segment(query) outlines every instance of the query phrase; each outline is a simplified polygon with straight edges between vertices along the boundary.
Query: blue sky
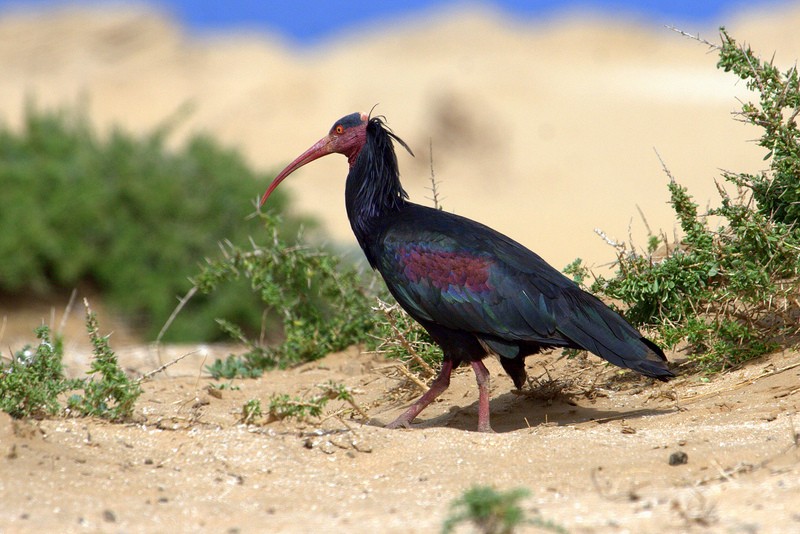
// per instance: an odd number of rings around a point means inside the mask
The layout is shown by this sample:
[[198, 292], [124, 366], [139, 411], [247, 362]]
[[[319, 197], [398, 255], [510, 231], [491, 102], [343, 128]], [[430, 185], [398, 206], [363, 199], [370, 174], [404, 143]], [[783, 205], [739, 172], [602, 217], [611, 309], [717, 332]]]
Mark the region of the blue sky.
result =
[[[160, 6], [196, 33], [242, 29], [271, 31], [279, 34], [293, 44], [313, 45], [341, 33], [348, 32], [365, 24], [387, 24], [394, 18], [436, 7], [481, 3], [495, 6], [515, 16], [532, 20], [555, 16], [567, 11], [589, 11], [616, 15], [659, 24], [673, 24], [690, 23], [716, 26], [724, 23], [727, 15], [745, 6], [785, 4], [779, 0], [678, 0], [674, 1], [596, 0], [488, 0], [468, 2], [453, 0], [415, 0], [393, 1], [369, 0], [212, 0], [117, 0], [113, 1], [89, 0], [81, 3], [90, 5], [138, 3], [148, 3]], [[0, 0], [0, 9], [9, 7], [59, 5], [73, 3], [68, 0]]]

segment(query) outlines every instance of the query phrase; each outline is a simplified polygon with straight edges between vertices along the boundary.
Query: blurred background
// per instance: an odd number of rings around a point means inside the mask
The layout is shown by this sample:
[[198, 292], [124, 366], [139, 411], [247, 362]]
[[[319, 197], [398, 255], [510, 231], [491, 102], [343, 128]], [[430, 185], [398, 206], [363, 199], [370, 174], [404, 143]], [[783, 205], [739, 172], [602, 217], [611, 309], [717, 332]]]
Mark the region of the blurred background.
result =
[[[413, 149], [417, 158], [399, 152], [402, 177], [413, 201], [430, 204], [430, 173], [433, 166], [444, 209], [481, 221], [525, 244], [560, 269], [579, 256], [596, 271], [607, 269], [616, 252], [593, 231], [598, 227], [613, 239], [645, 245], [648, 232], [675, 235], [665, 176], [654, 148], [678, 181], [684, 183], [702, 206], [714, 201], [720, 170], [759, 172], [765, 155], [752, 141], [757, 134], [730, 115], [750, 96], [732, 75], [716, 70], [717, 54], [665, 26], [673, 26], [716, 43], [720, 25], [786, 70], [800, 57], [800, 3], [765, 1], [664, 2], [446, 1], [375, 2], [361, 1], [225, 2], [168, 0], [157, 2], [0, 2], [0, 188], [5, 190], [0, 206], [0, 306], [5, 346], [65, 305], [73, 288], [97, 297], [97, 306], [118, 318], [117, 339], [152, 339], [181, 295], [191, 286], [187, 279], [224, 238], [243, 243], [265, 231], [257, 220], [247, 218], [274, 173], [322, 136], [339, 116], [374, 108]], [[270, 209], [287, 210], [287, 236], [303, 224], [317, 228], [312, 235], [359, 259], [342, 204], [346, 160], [328, 157], [293, 175], [281, 188], [286, 192]], [[202, 328], [176, 327], [176, 338], [214, 338], [213, 315], [232, 312], [238, 300], [232, 296], [211, 313], [186, 318]], [[159, 294], [159, 303], [141, 308], [147, 294]]]

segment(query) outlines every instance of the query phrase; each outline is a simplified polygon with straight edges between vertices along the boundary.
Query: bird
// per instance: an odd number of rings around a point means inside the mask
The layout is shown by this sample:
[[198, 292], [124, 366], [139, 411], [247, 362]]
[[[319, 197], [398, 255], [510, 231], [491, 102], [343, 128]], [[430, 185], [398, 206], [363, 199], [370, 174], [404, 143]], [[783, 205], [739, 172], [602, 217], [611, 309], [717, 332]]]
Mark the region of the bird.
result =
[[567, 348], [586, 350], [618, 366], [664, 381], [674, 377], [663, 350], [600, 300], [547, 263], [543, 258], [509, 237], [471, 219], [439, 209], [412, 203], [400, 180], [395, 143], [414, 155], [409, 146], [388, 127], [385, 117], [352, 112], [335, 122], [328, 134], [302, 153], [274, 178], [259, 202], [260, 209], [280, 183], [297, 169], [321, 157], [335, 153], [346, 156], [350, 168], [345, 183], [345, 208], [353, 232], [370, 266], [380, 274], [392, 296], [406, 312], [424, 328], [442, 351], [442, 368], [425, 393], [387, 427], [394, 428], [408, 427], [421, 411], [449, 387], [452, 370], [467, 362], [475, 372], [478, 389], [478, 432], [493, 432], [490, 419], [489, 372], [482, 360], [488, 356], [496, 356], [518, 390], [526, 383], [525, 357], [550, 349]]

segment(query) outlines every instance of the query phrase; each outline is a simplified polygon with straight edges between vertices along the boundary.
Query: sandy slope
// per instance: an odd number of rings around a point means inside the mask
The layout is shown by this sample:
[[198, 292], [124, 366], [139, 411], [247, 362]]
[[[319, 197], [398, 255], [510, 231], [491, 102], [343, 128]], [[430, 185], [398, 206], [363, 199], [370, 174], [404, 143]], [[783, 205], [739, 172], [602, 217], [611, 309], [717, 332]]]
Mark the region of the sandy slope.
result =
[[[599, 225], [615, 238], [626, 239], [632, 219], [634, 238], [642, 242], [645, 232], [635, 207], [640, 205], [654, 231], [673, 232], [664, 176], [652, 148], [657, 148], [675, 175], [701, 199], [713, 198], [717, 169], [756, 170], [763, 167], [762, 152], [746, 142], [757, 135], [728, 116], [745, 90], [735, 79], [713, 68], [717, 58], [702, 46], [661, 27], [574, 17], [521, 24], [489, 10], [435, 12], [391, 27], [364, 28], [312, 50], [296, 51], [269, 36], [248, 34], [192, 37], [160, 15], [139, 10], [67, 9], [37, 14], [11, 13], [0, 18], [0, 118], [17, 124], [26, 95], [46, 106], [84, 102], [99, 125], [118, 123], [137, 131], [148, 130], [187, 104], [195, 110], [176, 134], [176, 142], [189, 131], [205, 130], [242, 149], [255, 166], [276, 170], [324, 134], [336, 118], [355, 110], [377, 109], [418, 154], [416, 160], [401, 154], [401, 168], [413, 199], [426, 202], [431, 141], [446, 208], [485, 222], [519, 239], [559, 267], [579, 256], [596, 265], [613, 259], [612, 251], [592, 231]], [[287, 183], [297, 195], [298, 209], [319, 215], [337, 240], [352, 244], [341, 201], [346, 165], [340, 157], [317, 163]], [[787, 8], [767, 14], [744, 13], [721, 22], [766, 56], [778, 50], [777, 61], [788, 68], [800, 54], [800, 8]], [[715, 29], [685, 28], [714, 39]], [[267, 185], [254, 183], [253, 198]]]

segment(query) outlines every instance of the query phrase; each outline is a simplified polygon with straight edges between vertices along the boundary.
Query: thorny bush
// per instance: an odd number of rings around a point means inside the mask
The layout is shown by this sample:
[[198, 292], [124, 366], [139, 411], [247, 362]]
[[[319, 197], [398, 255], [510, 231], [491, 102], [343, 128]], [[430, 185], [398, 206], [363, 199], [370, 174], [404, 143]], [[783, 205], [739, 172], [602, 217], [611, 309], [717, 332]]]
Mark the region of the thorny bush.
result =
[[[597, 276], [589, 288], [595, 293], [624, 303], [626, 317], [637, 324], [653, 328], [664, 343], [672, 347], [685, 341], [692, 360], [705, 370], [716, 371], [731, 367], [792, 342], [798, 331], [800, 305], [798, 301], [800, 256], [800, 143], [796, 120], [800, 107], [800, 91], [796, 65], [783, 73], [769, 61], [758, 58], [749, 47], [738, 45], [723, 28], [721, 32], [722, 46], [706, 43], [719, 52], [718, 67], [741, 78], [758, 97], [758, 103], [746, 102], [736, 116], [743, 122], [763, 129], [758, 144], [767, 150], [768, 169], [756, 175], [725, 172], [722, 178], [737, 191], [733, 196], [719, 184], [720, 205], [701, 215], [689, 192], [673, 178], [668, 169], [670, 201], [683, 233], [680, 243], [668, 243], [666, 237], [651, 236], [646, 254], [639, 254], [633, 246], [617, 245], [618, 271], [612, 278]], [[588, 271], [577, 260], [565, 270], [579, 280], [587, 279]], [[716, 216], [721, 223], [715, 229], [710, 227], [708, 216]]]

